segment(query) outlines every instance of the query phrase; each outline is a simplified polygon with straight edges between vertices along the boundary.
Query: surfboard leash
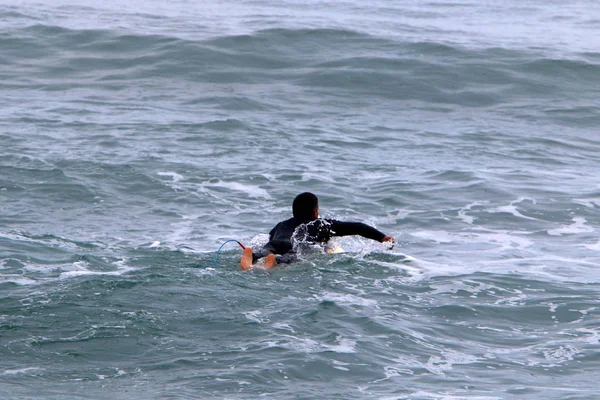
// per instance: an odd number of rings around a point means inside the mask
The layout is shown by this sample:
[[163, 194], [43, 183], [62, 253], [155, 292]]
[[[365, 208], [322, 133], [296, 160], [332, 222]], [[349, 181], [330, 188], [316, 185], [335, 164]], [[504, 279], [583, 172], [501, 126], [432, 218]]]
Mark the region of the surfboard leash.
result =
[[204, 267], [205, 268], [213, 267], [218, 265], [220, 253], [224, 246], [229, 243], [231, 242], [235, 242], [244, 250], [247, 248], [240, 242], [236, 240], [232, 239], [230, 239], [221, 244], [219, 248], [216, 252], [216, 254], [215, 261], [211, 264]]

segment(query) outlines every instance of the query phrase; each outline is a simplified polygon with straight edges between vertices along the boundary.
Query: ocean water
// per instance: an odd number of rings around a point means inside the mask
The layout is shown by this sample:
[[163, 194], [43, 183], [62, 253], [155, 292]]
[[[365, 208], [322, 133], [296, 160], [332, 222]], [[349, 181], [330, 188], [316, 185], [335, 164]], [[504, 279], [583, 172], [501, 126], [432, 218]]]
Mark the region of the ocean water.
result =
[[[596, 1], [384, 1], [362, 2], [313, 0], [174, 1], [0, 1], [0, 399], [486, 399], [598, 399], [600, 356], [600, 6]], [[398, 240], [394, 249], [355, 236], [338, 240], [347, 253], [303, 255], [298, 263], [272, 270], [239, 271], [240, 249], [228, 239], [259, 247], [274, 224], [290, 216], [292, 199], [303, 190], [319, 195], [322, 216], [369, 223]]]

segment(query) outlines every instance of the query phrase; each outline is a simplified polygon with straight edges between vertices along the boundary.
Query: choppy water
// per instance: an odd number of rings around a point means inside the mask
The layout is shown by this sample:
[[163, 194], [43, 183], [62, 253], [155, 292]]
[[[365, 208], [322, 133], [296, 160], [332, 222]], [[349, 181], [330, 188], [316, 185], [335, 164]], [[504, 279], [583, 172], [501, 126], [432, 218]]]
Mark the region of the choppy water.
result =
[[[42, 2], [0, 1], [0, 397], [10, 399], [244, 399], [248, 398], [407, 399], [597, 399], [600, 359], [600, 216], [600, 5], [592, 1], [478, 2], [352, 2], [300, 1], [178, 2]], [[275, 271], [238, 271], [239, 249], [225, 246], [217, 266], [210, 267], [222, 242], [232, 238], [257, 246], [276, 222], [288, 217], [293, 196], [308, 189], [320, 196], [323, 216], [368, 222], [399, 240], [395, 250], [354, 237], [340, 241], [349, 253], [335, 256], [313, 255]]]

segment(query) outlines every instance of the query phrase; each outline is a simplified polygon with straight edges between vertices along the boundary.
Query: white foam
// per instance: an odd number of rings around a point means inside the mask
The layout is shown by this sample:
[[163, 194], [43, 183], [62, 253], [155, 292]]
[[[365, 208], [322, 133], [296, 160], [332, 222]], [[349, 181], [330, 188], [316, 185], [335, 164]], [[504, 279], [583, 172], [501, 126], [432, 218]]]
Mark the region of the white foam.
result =
[[258, 310], [254, 310], [256, 311], [252, 311], [244, 312], [245, 317], [250, 320], [261, 324], [266, 323], [267, 323], [271, 320], [268, 317], [264, 316], [262, 311]]
[[[37, 273], [39, 276], [34, 277], [40, 279], [32, 279], [18, 275], [4, 275], [0, 276], [0, 283], [9, 282], [15, 283], [21, 285], [26, 285], [39, 284], [59, 279], [59, 280], [88, 275], [97, 275], [120, 276], [135, 269], [126, 265], [126, 259], [122, 259], [111, 263], [118, 269], [110, 271], [95, 271], [90, 269], [90, 264], [83, 260], [68, 264], [52, 265], [28, 264], [24, 266], [24, 270]], [[58, 277], [52, 276], [57, 272], [59, 273]], [[44, 277], [38, 274], [44, 274]]]
[[[459, 273], [465, 273], [473, 271], [485, 271], [507, 273], [517, 273], [538, 278], [544, 278], [552, 281], [567, 282], [598, 282], [600, 279], [600, 273], [598, 268], [600, 261], [566, 257], [552, 254], [546, 254], [541, 256], [527, 257], [502, 258], [497, 260], [475, 261], [467, 265], [451, 265], [433, 264], [431, 272], [437, 275]], [[424, 264], [421, 260], [420, 265]], [[564, 266], [570, 266], [568, 269]]]
[[514, 295], [510, 297], [504, 297], [494, 302], [494, 305], [499, 305], [515, 307], [519, 307], [525, 305], [528, 298], [530, 297], [518, 289], [513, 289]]
[[418, 237], [422, 239], [433, 241], [437, 243], [453, 243], [456, 239], [455, 235], [445, 231], [413, 231], [410, 235]]
[[[488, 249], [478, 249], [477, 252], [499, 252], [504, 250], [517, 248], [524, 249], [533, 245], [533, 241], [524, 237], [525, 233], [521, 232], [503, 231], [480, 232], [469, 231], [457, 232], [435, 231], [416, 231], [412, 235], [420, 238], [433, 241], [442, 244], [457, 243], [476, 243], [487, 244], [492, 247]], [[454, 249], [453, 252], [460, 253], [472, 253], [473, 249], [459, 250]]]
[[543, 367], [551, 367], [558, 366], [563, 363], [568, 361], [572, 361], [575, 355], [581, 351], [579, 349], [571, 345], [566, 345], [564, 346], [560, 346], [556, 348], [544, 350], [543, 353], [545, 360], [549, 362], [549, 364], [544, 364]]
[[277, 181], [277, 176], [275, 174], [269, 173], [262, 173], [261, 176], [262, 176], [266, 179], [270, 181]]
[[490, 210], [490, 212], [504, 213], [508, 213], [520, 218], [531, 220], [537, 220], [534, 218], [525, 216], [519, 212], [517, 208], [513, 205], [512, 204], [510, 205], [497, 207], [495, 208]]
[[[464, 400], [468, 398], [470, 400], [502, 400], [504, 397], [492, 396], [481, 396], [473, 395], [471, 390], [464, 390], [465, 394], [457, 394], [457, 395], [445, 393], [434, 393], [420, 390], [410, 395], [405, 399], [432, 400]], [[392, 397], [386, 397], [378, 398], [381, 400], [396, 400], [399, 398], [396, 396]], [[456, 392], [461, 392], [461, 390], [456, 390]]]
[[21, 275], [15, 275], [9, 274], [11, 275], [4, 275], [0, 276], [0, 284], [5, 283], [13, 283], [18, 285], [23, 286], [31, 285], [39, 283], [38, 281], [25, 277]]
[[77, 270], [75, 271], [71, 271], [65, 272], [60, 274], [60, 279], [65, 279], [82, 276], [91, 275], [100, 275], [115, 276], [122, 275], [124, 271], [113, 271], [105, 272], [85, 270]]
[[162, 176], [166, 176], [171, 177], [172, 181], [174, 182], [178, 182], [184, 179], [185, 178], [181, 175], [175, 172], [167, 171], [163, 172], [161, 171], [156, 173], [158, 174], [156, 175]]
[[427, 363], [424, 367], [431, 372], [438, 375], [444, 375], [446, 371], [451, 371], [454, 364], [471, 364], [480, 361], [480, 358], [472, 355], [449, 350], [442, 350], [440, 356], [430, 356]]
[[342, 337], [338, 335], [335, 340], [339, 343], [336, 345], [326, 345], [325, 347], [330, 351], [338, 353], [343, 353], [347, 354], [356, 353], [356, 341], [352, 339]]
[[[573, 329], [569, 326], [563, 330], [552, 334], [546, 331], [540, 331], [529, 333], [529, 339], [535, 339], [537, 343], [523, 347], [505, 348], [498, 347], [492, 348], [488, 348], [484, 357], [488, 359], [497, 359], [499, 354], [505, 359], [510, 359], [518, 365], [548, 368], [561, 367], [564, 363], [575, 360], [576, 356], [584, 351], [586, 344], [597, 345], [599, 340], [600, 334], [597, 330], [585, 328]], [[525, 334], [515, 328], [512, 328], [521, 336]], [[580, 332], [585, 334], [579, 336], [572, 334], [575, 332]]]
[[302, 173], [302, 181], [306, 181], [313, 180], [324, 182], [335, 183], [335, 179], [326, 173], [310, 172], [306, 172], [306, 171]]
[[521, 197], [516, 200], [505, 206], [502, 206], [490, 209], [488, 212], [493, 213], [508, 213], [513, 215], [516, 217], [531, 220], [538, 220], [535, 218], [526, 216], [520, 213], [515, 204], [517, 204], [527, 200], [532, 201], [535, 205], [535, 200], [529, 198]]
[[350, 371], [350, 369], [345, 367], [339, 366], [333, 366], [334, 369], [336, 369], [347, 372], [348, 371]]
[[285, 335], [283, 336], [289, 340], [283, 341], [270, 341], [266, 343], [270, 347], [282, 347], [305, 353], [314, 353], [322, 351], [323, 347], [315, 340], [307, 338], [300, 338], [295, 336], [289, 335]]
[[[59, 236], [43, 238], [36, 238], [30, 237], [25, 234], [5, 232], [0, 232], [0, 238], [5, 238], [10, 240], [19, 241], [55, 246], [60, 248], [73, 249], [79, 249], [78, 245], [66, 239]], [[92, 243], [95, 245], [99, 245], [98, 243]]]
[[360, 297], [355, 295], [349, 294], [343, 294], [330, 292], [326, 292], [320, 296], [314, 295], [314, 297], [320, 301], [329, 301], [344, 305], [355, 305], [364, 307], [379, 308], [377, 300], [368, 299]]
[[292, 326], [286, 323], [281, 322], [277, 322], [272, 324], [272, 327], [276, 329], [285, 330], [294, 333], [295, 331]]
[[586, 219], [582, 217], [572, 217], [573, 224], [568, 225], [564, 225], [560, 228], [548, 230], [548, 234], [558, 236], [565, 234], [573, 234], [594, 232], [595, 230], [594, 228], [586, 225]]
[[474, 221], [476, 218], [467, 214], [467, 211], [469, 211], [475, 206], [485, 205], [489, 203], [488, 201], [479, 201], [477, 202], [471, 203], [462, 209], [458, 211], [458, 218], [465, 222], [466, 223], [472, 225]]
[[[371, 259], [367, 262], [387, 268], [401, 271], [409, 275], [408, 277], [404, 276], [397, 276], [389, 280], [397, 282], [404, 282], [408, 279], [414, 280], [415, 276], [423, 275], [424, 272], [420, 262], [416, 258], [400, 253], [394, 252], [393, 255], [399, 257], [399, 260], [391, 262]], [[382, 291], [388, 291], [384, 288], [381, 288]], [[418, 277], [422, 279], [422, 276]]]
[[95, 271], [87, 269], [88, 264], [82, 261], [80, 262], [73, 263], [73, 266], [77, 268], [76, 270], [67, 271], [60, 274], [59, 279], [65, 279], [75, 277], [90, 275], [99, 275], [116, 276], [120, 276], [135, 269], [126, 265], [126, 259], [122, 259], [112, 263], [119, 268], [113, 271]]
[[189, 269], [191, 273], [197, 276], [212, 275], [214, 275], [217, 270], [216, 268], [210, 267], [207, 267], [203, 268], [191, 268]]
[[429, 356], [427, 363], [423, 364], [416, 356], [408, 355], [402, 355], [394, 359], [394, 364], [383, 367], [385, 378], [380, 379], [373, 382], [376, 383], [390, 379], [402, 375], [413, 375], [415, 370], [424, 368], [434, 375], [444, 376], [447, 372], [452, 370], [453, 365], [458, 364], [470, 364], [478, 362], [482, 359], [469, 354], [461, 353], [454, 351], [436, 349], [436, 346], [427, 346], [441, 353], [438, 355]]
[[[574, 331], [581, 332], [587, 335], [583, 336], [580, 336], [580, 341], [587, 344], [596, 345], [600, 344], [600, 331], [596, 329], [588, 328], [579, 328]], [[586, 310], [582, 310], [578, 312], [582, 313], [584, 316], [590, 311], [596, 309], [596, 307]]]
[[309, 338], [302, 338], [291, 335], [280, 335], [283, 339], [275, 341], [271, 340], [267, 341], [266, 343], [268, 347], [282, 347], [305, 353], [313, 353], [328, 352], [328, 351], [345, 354], [356, 353], [356, 341], [352, 339], [342, 337], [341, 335], [336, 336], [336, 340], [337, 344], [325, 344]]
[[[181, 215], [181, 220], [169, 224], [172, 228], [165, 241], [164, 246], [173, 250], [182, 250], [179, 245], [186, 243], [192, 235], [193, 231], [197, 228], [198, 224], [199, 215], [193, 214]], [[158, 242], [154, 239], [154, 243]]]
[[385, 377], [377, 380], [372, 383], [378, 383], [400, 375], [414, 375], [414, 369], [422, 368], [422, 364], [416, 356], [408, 355], [400, 355], [394, 359], [395, 365], [383, 366]]
[[267, 234], [256, 234], [250, 241], [248, 245], [250, 247], [255, 248], [259, 248], [265, 245], [269, 240], [269, 235]]
[[591, 250], [598, 251], [600, 251], [600, 239], [597, 243], [593, 244], [584, 244], [583, 247], [585, 247]]
[[43, 368], [35, 367], [25, 367], [27, 368], [23, 368], [4, 370], [1, 375], [14, 375], [27, 373], [27, 372], [40, 370]]
[[258, 197], [266, 199], [270, 199], [272, 198], [266, 190], [254, 185], [244, 184], [237, 182], [226, 182], [219, 180], [215, 182], [207, 181], [202, 184], [202, 187], [220, 187], [228, 189], [233, 191], [237, 191], [245, 193], [250, 197], [256, 198]]
[[456, 294], [461, 290], [468, 293], [471, 293], [471, 297], [476, 297], [480, 292], [484, 292], [492, 290], [497, 288], [494, 286], [486, 284], [480, 282], [470, 281], [455, 281], [450, 283], [436, 284], [432, 284], [431, 286], [434, 290], [430, 292], [433, 294]]
[[573, 199], [573, 202], [579, 204], [583, 205], [586, 207], [591, 208], [600, 207], [600, 198], [593, 198], [591, 199]]

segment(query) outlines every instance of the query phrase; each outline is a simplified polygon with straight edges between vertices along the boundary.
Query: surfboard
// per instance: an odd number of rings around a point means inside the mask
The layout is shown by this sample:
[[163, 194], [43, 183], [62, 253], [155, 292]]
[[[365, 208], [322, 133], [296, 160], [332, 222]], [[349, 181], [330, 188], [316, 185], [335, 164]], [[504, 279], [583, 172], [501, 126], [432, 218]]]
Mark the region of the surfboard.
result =
[[332, 245], [334, 246], [328, 247], [324, 251], [328, 254], [334, 254], [345, 253], [345, 251], [341, 246], [337, 245]]

